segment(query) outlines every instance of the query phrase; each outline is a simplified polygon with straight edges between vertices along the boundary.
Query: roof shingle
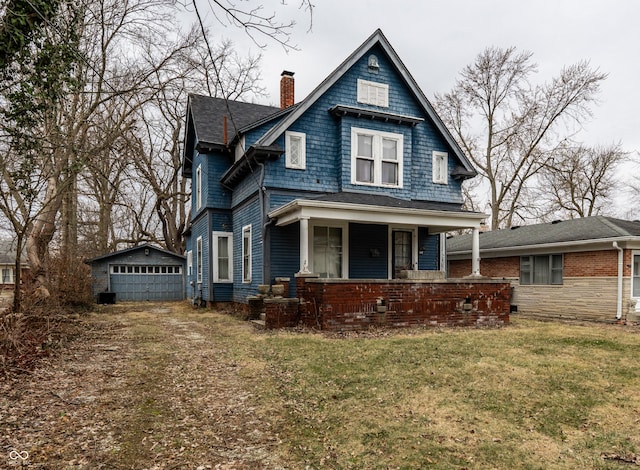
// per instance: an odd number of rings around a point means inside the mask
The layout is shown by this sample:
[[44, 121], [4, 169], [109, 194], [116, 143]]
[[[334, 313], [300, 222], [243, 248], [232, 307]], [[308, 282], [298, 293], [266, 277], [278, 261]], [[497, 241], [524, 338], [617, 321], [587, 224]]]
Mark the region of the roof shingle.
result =
[[[568, 242], [637, 236], [640, 236], [640, 222], [625, 220], [602, 216], [588, 217], [548, 223], [515, 227], [507, 229], [483, 232], [480, 237], [480, 250], [507, 248]], [[447, 240], [447, 253], [471, 251], [471, 234], [453, 237]]]

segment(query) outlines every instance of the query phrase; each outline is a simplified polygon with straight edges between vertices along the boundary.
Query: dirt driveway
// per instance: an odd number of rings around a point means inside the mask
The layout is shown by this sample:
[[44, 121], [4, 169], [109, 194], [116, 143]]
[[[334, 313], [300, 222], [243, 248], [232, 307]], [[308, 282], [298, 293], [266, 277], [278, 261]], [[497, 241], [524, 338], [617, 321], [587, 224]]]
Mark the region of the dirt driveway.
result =
[[[185, 303], [115, 305], [81, 319], [82, 333], [59, 354], [43, 361], [33, 373], [12, 377], [0, 383], [0, 468], [15, 467], [58, 469], [218, 469], [285, 468], [276, 451], [279, 441], [275, 421], [256, 405], [260, 402], [256, 385], [260, 379], [260, 367], [234, 361], [232, 344], [216, 328], [216, 321], [230, 322], [227, 316], [204, 310], [195, 311]], [[249, 324], [237, 322], [234, 328], [247, 329], [243, 334], [255, 334]]]

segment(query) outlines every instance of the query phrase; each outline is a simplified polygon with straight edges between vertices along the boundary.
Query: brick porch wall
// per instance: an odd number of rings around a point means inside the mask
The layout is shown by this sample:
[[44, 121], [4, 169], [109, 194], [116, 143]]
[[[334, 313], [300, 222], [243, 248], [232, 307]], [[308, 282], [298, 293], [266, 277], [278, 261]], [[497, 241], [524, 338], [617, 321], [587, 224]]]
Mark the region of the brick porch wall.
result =
[[[375, 325], [394, 327], [427, 326], [490, 326], [509, 324], [510, 294], [510, 282], [487, 280], [461, 280], [438, 282], [425, 282], [402, 280], [385, 281], [367, 280], [323, 280], [306, 277], [296, 277], [297, 296], [300, 300], [300, 320], [304, 325], [329, 330], [360, 330]], [[383, 299], [386, 312], [379, 312], [377, 299]]]

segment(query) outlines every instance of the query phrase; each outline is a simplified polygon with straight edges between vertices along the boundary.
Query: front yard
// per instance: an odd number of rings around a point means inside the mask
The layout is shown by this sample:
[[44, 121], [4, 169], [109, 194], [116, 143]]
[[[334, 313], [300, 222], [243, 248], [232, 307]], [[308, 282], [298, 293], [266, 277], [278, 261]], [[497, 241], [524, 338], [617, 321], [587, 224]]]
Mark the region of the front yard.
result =
[[636, 362], [640, 333], [635, 328], [609, 325], [578, 325], [536, 322], [512, 317], [512, 325], [502, 329], [381, 330], [340, 335], [290, 331], [260, 332], [233, 317], [180, 304], [119, 304], [82, 319], [85, 333], [57, 356], [46, 360], [32, 375], [12, 376], [0, 383], [0, 452], [0, 463], [14, 464], [27, 451], [32, 468], [203, 468], [618, 468], [626, 464], [640, 464], [640, 371]]

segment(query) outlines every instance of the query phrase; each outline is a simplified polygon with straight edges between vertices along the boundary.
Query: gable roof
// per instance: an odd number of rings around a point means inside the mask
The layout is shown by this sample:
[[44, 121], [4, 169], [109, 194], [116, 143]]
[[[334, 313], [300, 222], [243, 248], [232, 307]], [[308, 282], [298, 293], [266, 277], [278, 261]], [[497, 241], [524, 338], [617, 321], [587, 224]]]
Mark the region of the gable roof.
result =
[[[186, 136], [183, 157], [183, 175], [189, 177], [191, 169], [193, 147], [199, 150], [226, 149], [236, 136], [255, 126], [276, 118], [280, 115], [291, 111], [290, 109], [282, 110], [276, 107], [218, 98], [196, 94], [188, 94]], [[193, 136], [188, 132], [193, 128]], [[226, 136], [225, 133], [225, 119], [226, 121]]]
[[303, 114], [360, 59], [374, 46], [379, 45], [383, 49], [429, 117], [442, 135], [466, 170], [460, 174], [466, 177], [476, 176], [477, 172], [474, 167], [459, 146], [432, 106], [415, 80], [380, 29], [378, 29], [341, 64], [290, 113], [266, 133], [255, 145], [270, 147], [280, 135], [297, 119]]
[[[516, 227], [480, 233], [480, 252], [491, 250], [511, 250], [546, 246], [558, 244], [571, 245], [583, 244], [587, 242], [604, 241], [608, 242], [617, 239], [632, 239], [636, 236], [640, 242], [640, 221], [630, 221], [603, 216], [588, 217], [548, 223]], [[461, 235], [447, 239], [447, 254], [466, 254], [471, 252], [471, 234]]]
[[127, 253], [136, 251], [144, 249], [151, 249], [156, 251], [160, 253], [172, 256], [181, 260], [186, 260], [185, 256], [178, 254], [150, 244], [146, 243], [144, 244], [128, 248], [114, 252], [105, 254], [97, 257], [85, 260], [85, 263], [90, 264], [94, 262], [99, 261], [113, 257], [117, 257]]
[[[15, 264], [16, 258], [16, 241], [13, 239], [0, 239], [0, 264], [5, 265], [11, 265]], [[21, 258], [21, 263], [26, 263], [27, 259], [25, 253], [25, 248], [23, 247]]]

